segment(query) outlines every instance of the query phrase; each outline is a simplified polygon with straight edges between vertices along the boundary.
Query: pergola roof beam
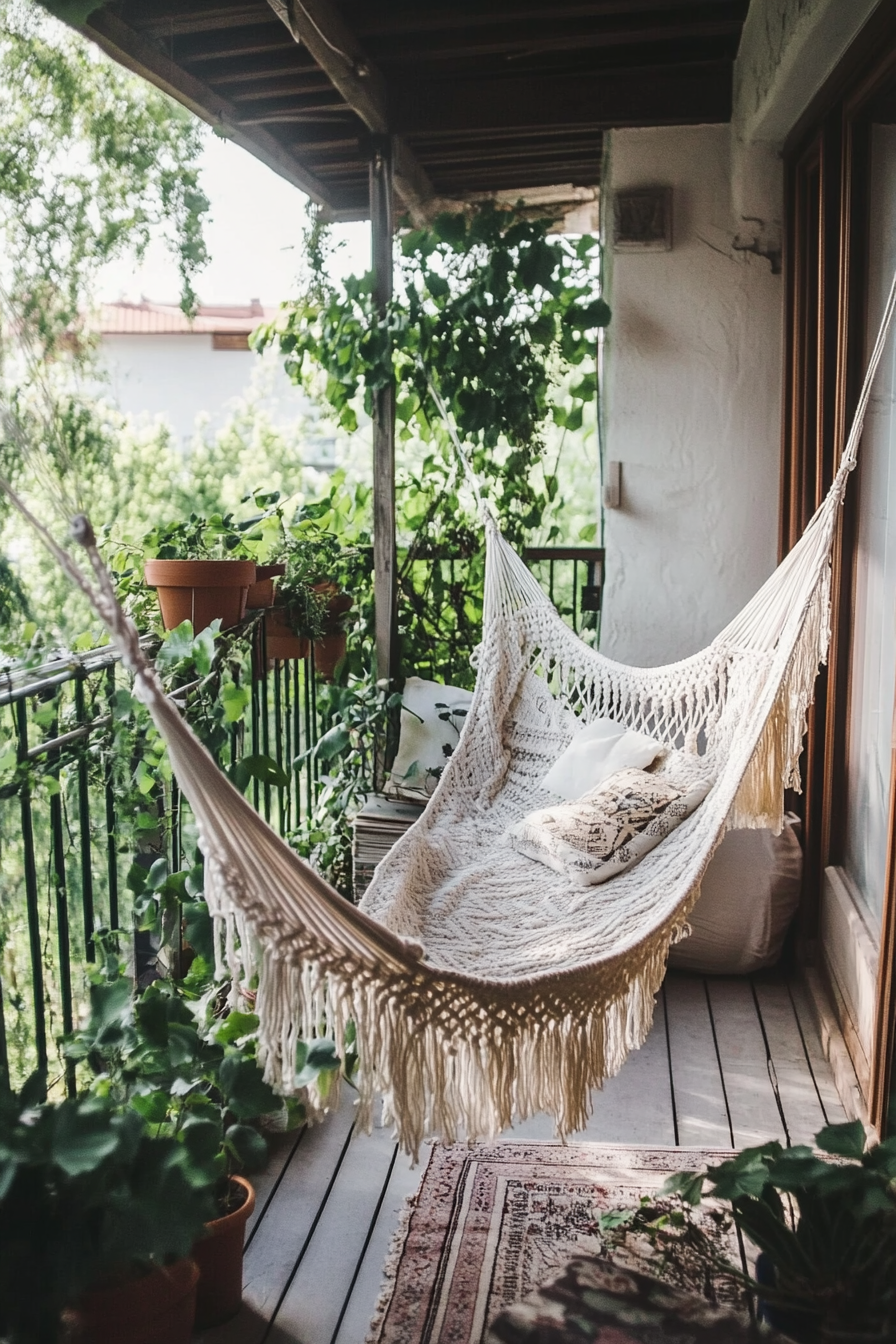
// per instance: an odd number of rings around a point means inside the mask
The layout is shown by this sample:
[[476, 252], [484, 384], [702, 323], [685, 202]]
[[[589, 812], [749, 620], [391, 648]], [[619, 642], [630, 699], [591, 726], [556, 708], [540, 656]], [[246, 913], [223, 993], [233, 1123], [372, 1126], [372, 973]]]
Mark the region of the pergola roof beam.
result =
[[227, 137], [253, 154], [273, 170], [321, 204], [326, 203], [326, 193], [320, 180], [265, 130], [257, 127], [249, 138], [242, 132], [240, 111], [235, 105], [174, 62], [155, 42], [130, 28], [118, 16], [107, 10], [98, 10], [90, 18], [84, 29], [105, 52], [125, 67], [148, 79]]
[[[271, 7], [282, 19], [295, 39], [303, 44], [339, 92], [374, 135], [389, 135], [388, 94], [382, 74], [370, 61], [330, 0], [268, 0]], [[392, 185], [415, 222], [425, 218], [428, 206], [434, 196], [432, 184], [410, 147], [395, 140], [392, 152]]]
[[[423, 6], [416, 0], [405, 6], [394, 6], [388, 15], [369, 5], [366, 0], [357, 0], [343, 6], [353, 31], [359, 38], [401, 35], [410, 32], [445, 32], [503, 25], [515, 30], [522, 24], [544, 19], [545, 5], [536, 1], [497, 11], [476, 2], [446, 6]], [[580, 3], [552, 3], [549, 9], [552, 26], [568, 20], [589, 20], [617, 15], [632, 19], [640, 13], [652, 14], [668, 11], [687, 12], [690, 7], [684, 0], [580, 0]], [[707, 12], [737, 9], [741, 15], [741, 24], [748, 7], [748, 0], [703, 0]]]

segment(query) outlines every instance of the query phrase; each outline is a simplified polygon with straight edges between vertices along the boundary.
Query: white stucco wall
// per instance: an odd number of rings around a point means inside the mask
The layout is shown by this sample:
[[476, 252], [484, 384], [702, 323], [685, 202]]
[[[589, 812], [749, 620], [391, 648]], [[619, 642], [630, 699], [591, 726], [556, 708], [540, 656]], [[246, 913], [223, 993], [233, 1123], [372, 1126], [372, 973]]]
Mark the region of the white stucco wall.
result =
[[733, 123], [740, 138], [746, 141], [761, 141], [780, 146], [875, 9], [891, 0], [751, 0], [735, 64]]
[[619, 130], [611, 132], [605, 193], [609, 219], [616, 189], [665, 184], [673, 188], [673, 247], [670, 252], [613, 254], [607, 245], [607, 295], [614, 311], [606, 346], [605, 406], [606, 458], [622, 462], [622, 507], [606, 513], [607, 578], [601, 645], [603, 652], [628, 663], [655, 665], [685, 657], [710, 641], [768, 576], [776, 562], [780, 434], [782, 283], [765, 258], [731, 249], [736, 230], [731, 205], [729, 126]]
[[198, 417], [207, 418], [210, 430], [220, 427], [240, 399], [251, 395], [264, 408], [274, 424], [286, 427], [302, 419], [308, 412], [308, 403], [301, 390], [292, 384], [283, 372], [281, 360], [250, 351], [214, 350], [212, 336], [208, 333], [160, 335], [107, 335], [102, 338], [99, 357], [109, 379], [103, 391], [124, 412], [141, 422], [163, 418], [170, 426], [178, 443], [186, 446], [192, 438]]

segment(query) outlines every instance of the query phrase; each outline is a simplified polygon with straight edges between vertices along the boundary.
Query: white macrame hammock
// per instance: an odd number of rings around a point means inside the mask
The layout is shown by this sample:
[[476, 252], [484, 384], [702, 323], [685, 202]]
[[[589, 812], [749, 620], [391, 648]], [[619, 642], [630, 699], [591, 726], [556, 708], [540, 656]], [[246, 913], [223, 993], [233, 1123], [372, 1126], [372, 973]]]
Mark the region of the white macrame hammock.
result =
[[[753, 599], [707, 648], [682, 662], [651, 669], [623, 666], [586, 647], [565, 624], [491, 519], [487, 519], [484, 619], [475, 693], [459, 742], [423, 814], [380, 864], [360, 907], [354, 907], [287, 846], [228, 781], [164, 692], [133, 627], [119, 606], [85, 518], [72, 528], [88, 551], [93, 575], [87, 578], [32, 515], [31, 522], [106, 623], [168, 748], [175, 776], [196, 817], [205, 861], [205, 892], [218, 932], [218, 971], [232, 976], [236, 992], [258, 975], [259, 1054], [268, 1080], [286, 1093], [294, 1087], [297, 1042], [330, 1033], [342, 1052], [347, 1028], [354, 1023], [361, 1128], [369, 1128], [375, 1095], [385, 1093], [401, 1144], [415, 1154], [426, 1134], [481, 1140], [538, 1111], [550, 1113], [561, 1138], [585, 1126], [592, 1089], [614, 1074], [648, 1034], [670, 944], [685, 934], [704, 871], [727, 827], [782, 827], [783, 790], [799, 787], [798, 763], [815, 676], [828, 651], [832, 544], [870, 393], [896, 303], [895, 278], [850, 435], [830, 491], [797, 544]], [[511, 822], [555, 800], [539, 784], [578, 726], [602, 714], [660, 739], [672, 749], [701, 756], [715, 783], [702, 805], [634, 868], [597, 888], [585, 889], [513, 850], [504, 835]]]

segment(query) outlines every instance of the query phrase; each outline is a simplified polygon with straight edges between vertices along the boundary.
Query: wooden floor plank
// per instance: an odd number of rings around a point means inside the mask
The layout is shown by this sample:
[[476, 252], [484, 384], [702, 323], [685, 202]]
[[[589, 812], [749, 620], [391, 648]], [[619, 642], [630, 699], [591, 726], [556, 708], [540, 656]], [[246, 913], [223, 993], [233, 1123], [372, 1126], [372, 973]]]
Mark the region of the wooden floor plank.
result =
[[814, 1018], [803, 988], [799, 982], [793, 981], [788, 986], [796, 1017], [827, 1123], [833, 1124], [844, 1123], [848, 1118], [842, 1104], [829, 1063], [825, 1057], [815, 1024]]
[[363, 1253], [372, 1220], [390, 1171], [395, 1145], [390, 1127], [375, 1129], [370, 1136], [360, 1135], [350, 1143], [306, 1252], [275, 1316], [267, 1340], [272, 1344], [331, 1344], [356, 1269]]
[[765, 1042], [750, 984], [744, 979], [713, 977], [707, 980], [710, 1004], [735, 1147], [751, 1146], [773, 1139], [787, 1141], [769, 1071]]
[[333, 1344], [360, 1344], [364, 1340], [378, 1300], [384, 1277], [384, 1269], [407, 1197], [413, 1194], [418, 1188], [426, 1162], [426, 1151], [422, 1156], [421, 1163], [412, 1169], [408, 1156], [398, 1152], [377, 1218], [341, 1323]]
[[661, 995], [656, 1004], [653, 1027], [641, 1049], [633, 1051], [617, 1075], [605, 1083], [603, 1089], [593, 1094], [594, 1111], [584, 1131], [574, 1137], [584, 1142], [630, 1143], [662, 1146], [675, 1144], [675, 1132], [663, 1003]]
[[251, 1239], [268, 1206], [286, 1167], [294, 1155], [307, 1131], [304, 1127], [292, 1132], [269, 1136], [269, 1154], [267, 1163], [263, 1171], [255, 1174], [251, 1178], [256, 1194], [256, 1202], [254, 1210], [247, 1223], [246, 1236], [247, 1242]]
[[672, 973], [666, 976], [665, 991], [678, 1143], [684, 1147], [731, 1147], [732, 1137], [722, 1077], [718, 1060], [704, 981], [701, 977]]
[[354, 1120], [353, 1092], [345, 1087], [339, 1109], [321, 1123], [308, 1129], [284, 1172], [276, 1193], [245, 1252], [243, 1306], [237, 1318], [203, 1334], [203, 1344], [261, 1344], [270, 1320], [323, 1207], [334, 1175], [338, 1170]]
[[[844, 1117], [807, 1010], [795, 988], [795, 1008], [786, 987], [757, 986], [761, 1019], [749, 981], [709, 979], [678, 974], [668, 976], [652, 1030], [641, 1050], [633, 1052], [618, 1075], [594, 1095], [594, 1115], [576, 1140], [673, 1146], [676, 1128], [681, 1146], [730, 1146], [729, 1111], [737, 1147], [785, 1135], [768, 1067], [765, 1032], [793, 1142], [808, 1136], [821, 1112], [833, 1123]], [[292, 1137], [275, 1143], [270, 1168], [257, 1181], [259, 1212], [246, 1257], [245, 1304], [239, 1318], [201, 1337], [206, 1344], [361, 1344], [376, 1306], [384, 1264], [405, 1195], [417, 1187], [422, 1167], [412, 1172], [407, 1158], [397, 1155], [389, 1129], [347, 1143], [354, 1115], [350, 1088], [338, 1112], [321, 1125], [307, 1130], [295, 1146]], [[547, 1117], [536, 1117], [503, 1137], [552, 1138], [553, 1126]]]
[[786, 984], [782, 981], [756, 977], [753, 985], [765, 1033], [790, 1144], [812, 1143], [815, 1135], [825, 1124], [825, 1117]]

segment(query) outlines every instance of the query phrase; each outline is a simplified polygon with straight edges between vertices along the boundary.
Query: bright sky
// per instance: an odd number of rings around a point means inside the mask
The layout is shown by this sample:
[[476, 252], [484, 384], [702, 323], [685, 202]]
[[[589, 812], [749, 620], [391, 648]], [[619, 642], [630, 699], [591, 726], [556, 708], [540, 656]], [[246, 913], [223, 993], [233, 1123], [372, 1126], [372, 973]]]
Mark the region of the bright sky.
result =
[[[199, 276], [196, 285], [201, 303], [248, 303], [253, 297], [272, 307], [293, 294], [301, 259], [301, 233], [306, 226], [305, 195], [237, 145], [208, 133], [201, 163], [201, 185], [212, 204], [204, 231], [212, 261]], [[142, 296], [157, 301], [177, 302], [180, 290], [176, 267], [163, 246], [153, 246], [141, 268], [126, 260], [108, 267], [101, 278], [100, 297], [108, 301], [124, 298], [136, 301]], [[339, 273], [362, 272], [370, 268], [369, 224], [360, 223], [334, 226], [334, 237], [345, 242], [335, 258]]]

